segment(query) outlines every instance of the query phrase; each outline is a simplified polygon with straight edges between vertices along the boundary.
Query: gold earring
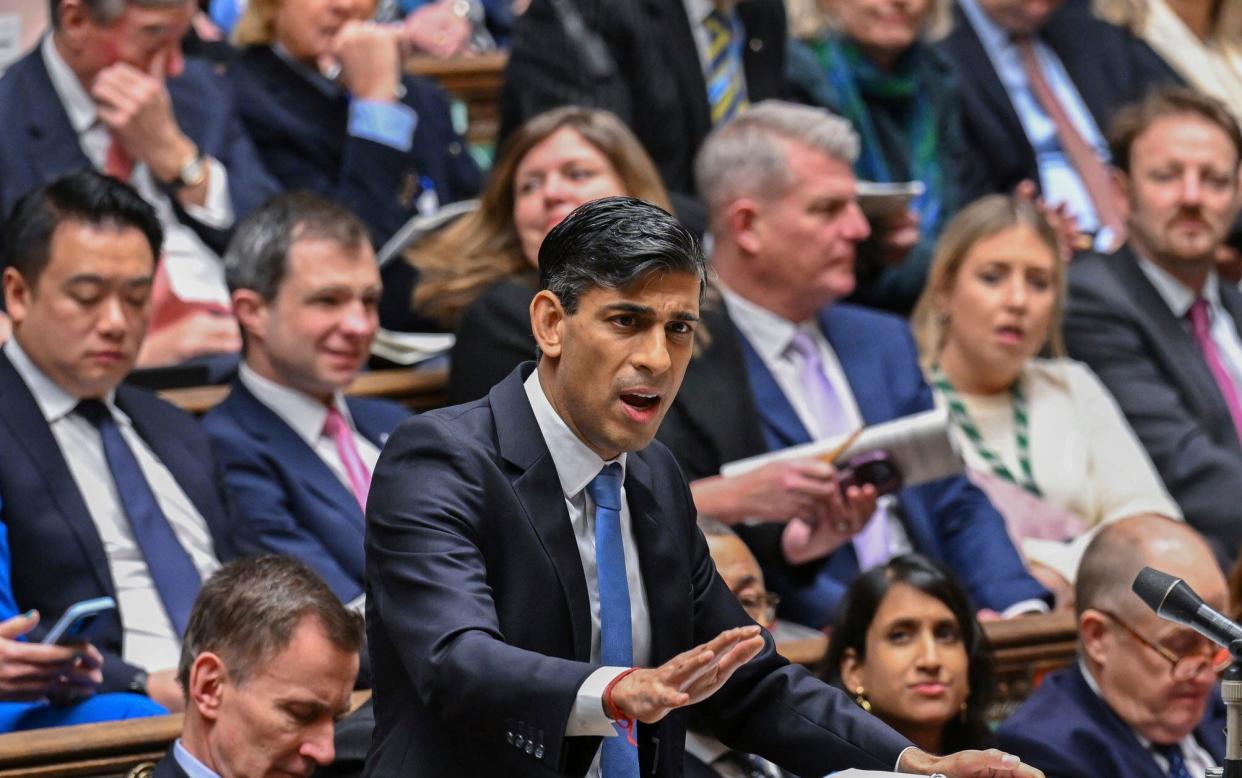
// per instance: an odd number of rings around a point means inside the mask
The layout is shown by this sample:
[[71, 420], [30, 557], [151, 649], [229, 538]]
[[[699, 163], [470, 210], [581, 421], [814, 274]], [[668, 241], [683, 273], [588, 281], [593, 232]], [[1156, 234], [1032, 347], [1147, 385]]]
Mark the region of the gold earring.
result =
[[870, 713], [872, 709], [872, 705], [866, 695], [864, 687], [860, 686], [856, 689], [855, 702], [866, 712]]
[[964, 725], [967, 721], [968, 703], [964, 700], [960, 707], [960, 720]]

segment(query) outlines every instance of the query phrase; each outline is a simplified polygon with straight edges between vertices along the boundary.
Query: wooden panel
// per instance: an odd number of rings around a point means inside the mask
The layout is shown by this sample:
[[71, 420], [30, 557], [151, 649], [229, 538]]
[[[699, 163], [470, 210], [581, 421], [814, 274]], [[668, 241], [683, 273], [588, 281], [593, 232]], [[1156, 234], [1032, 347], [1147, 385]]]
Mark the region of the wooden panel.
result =
[[982, 627], [992, 649], [996, 684], [994, 709], [991, 714], [994, 719], [1003, 719], [1031, 693], [1045, 674], [1069, 664], [1075, 660], [1077, 635], [1075, 614], [1068, 612], [1055, 612], [986, 623]]
[[478, 56], [441, 59], [426, 57], [412, 57], [406, 63], [407, 72], [433, 78], [447, 91], [467, 105], [469, 123], [467, 138], [473, 145], [488, 145], [495, 143], [499, 128], [499, 101], [507, 58], [507, 53], [492, 53]]
[[[360, 374], [346, 390], [347, 394], [362, 397], [381, 397], [399, 402], [415, 410], [423, 410], [440, 407], [446, 403], [444, 393], [447, 380], [447, 367], [429, 369], [399, 369], [370, 371]], [[203, 386], [161, 391], [161, 397], [188, 412], [199, 415], [207, 412], [226, 397], [229, 391], [229, 386]]]
[[796, 623], [778, 620], [771, 630], [779, 653], [791, 663], [804, 665], [812, 669], [817, 669], [827, 650], [828, 639], [825, 633]]

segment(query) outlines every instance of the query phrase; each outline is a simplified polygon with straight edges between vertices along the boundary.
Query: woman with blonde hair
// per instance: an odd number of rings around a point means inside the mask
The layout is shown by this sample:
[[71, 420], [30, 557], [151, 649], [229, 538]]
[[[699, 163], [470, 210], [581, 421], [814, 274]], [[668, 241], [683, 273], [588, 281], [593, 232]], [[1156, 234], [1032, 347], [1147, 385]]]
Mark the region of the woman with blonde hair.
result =
[[530, 330], [528, 308], [536, 290], [539, 247], [547, 233], [578, 205], [607, 196], [630, 195], [670, 210], [669, 199], [654, 165], [630, 130], [613, 114], [590, 108], [562, 107], [533, 117], [510, 136], [500, 154], [481, 198], [479, 208], [408, 251], [407, 259], [418, 269], [421, 279], [412, 299], [415, 310], [458, 334], [451, 358], [448, 398], [453, 404], [480, 398], [520, 362], [534, 358], [535, 343]]
[[927, 286], [915, 310], [912, 323], [924, 365], [941, 406], [948, 408], [954, 434], [972, 476], [1006, 518], [1012, 536], [1039, 578], [1064, 593], [1094, 527], [1132, 514], [1149, 513], [1182, 518], [1113, 398], [1087, 367], [1064, 357], [1060, 328], [1065, 298], [1065, 263], [1059, 258], [1057, 235], [1032, 202], [995, 194], [969, 205], [945, 228], [932, 262]]

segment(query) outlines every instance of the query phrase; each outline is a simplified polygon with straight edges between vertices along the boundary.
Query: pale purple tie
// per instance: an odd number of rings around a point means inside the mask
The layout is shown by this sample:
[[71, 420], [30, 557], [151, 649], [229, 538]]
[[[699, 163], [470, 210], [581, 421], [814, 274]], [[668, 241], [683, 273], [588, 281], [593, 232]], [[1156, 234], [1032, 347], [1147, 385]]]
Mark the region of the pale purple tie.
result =
[[[850, 432], [840, 397], [824, 370], [819, 349], [813, 337], [804, 330], [797, 330], [790, 342], [787, 351], [796, 363], [806, 402], [823, 436], [830, 438]], [[880, 506], [863, 529], [852, 540], [861, 571], [865, 571], [887, 561], [891, 557], [886, 509]]]
[[1242, 402], [1240, 402], [1236, 385], [1223, 363], [1216, 345], [1210, 335], [1209, 310], [1208, 302], [1200, 296], [1192, 304], [1187, 315], [1191, 324], [1193, 334], [1233, 419], [1236, 434], [1242, 439]]

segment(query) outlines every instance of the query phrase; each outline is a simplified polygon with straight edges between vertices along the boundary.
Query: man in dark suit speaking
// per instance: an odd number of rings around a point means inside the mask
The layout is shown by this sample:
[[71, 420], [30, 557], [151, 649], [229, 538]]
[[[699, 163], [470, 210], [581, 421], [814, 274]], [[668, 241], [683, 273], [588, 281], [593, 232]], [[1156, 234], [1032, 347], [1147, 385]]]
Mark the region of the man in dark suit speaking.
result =
[[531, 304], [531, 325], [542, 356], [537, 366], [523, 365], [479, 401], [429, 413], [405, 423], [391, 437], [375, 470], [367, 511], [367, 624], [374, 671], [376, 724], [366, 775], [541, 776], [679, 776], [682, 772], [686, 706], [694, 704], [715, 735], [731, 747], [762, 755], [801, 775], [819, 775], [848, 766], [964, 776], [1035, 776], [1040, 774], [997, 751], [930, 757], [777, 654], [770, 636], [756, 627], [717, 575], [697, 528], [691, 496], [671, 454], [651, 440], [680, 384], [691, 355], [705, 278], [704, 260], [693, 238], [665, 212], [635, 199], [613, 198], [583, 205], [548, 235], [540, 252], [541, 289]]

